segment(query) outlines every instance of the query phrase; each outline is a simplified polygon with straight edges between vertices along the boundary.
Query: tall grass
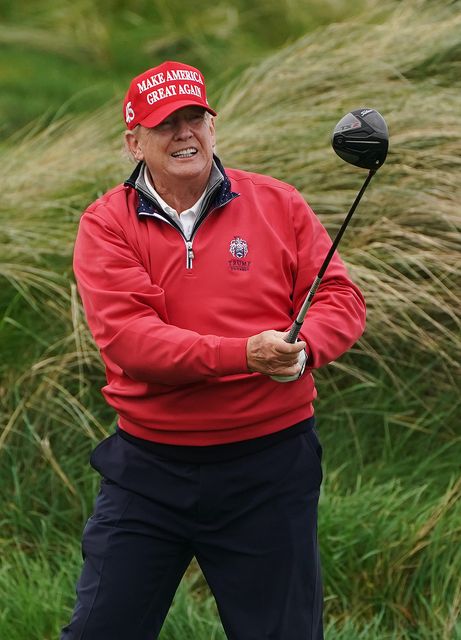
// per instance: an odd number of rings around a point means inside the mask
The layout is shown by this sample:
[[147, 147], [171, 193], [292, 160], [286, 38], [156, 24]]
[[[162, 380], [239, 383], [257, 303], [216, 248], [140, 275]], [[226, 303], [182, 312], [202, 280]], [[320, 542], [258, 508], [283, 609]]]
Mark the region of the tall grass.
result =
[[88, 111], [123, 90], [133, 76], [165, 59], [179, 59], [198, 66], [210, 77], [209, 87], [212, 96], [225, 79], [233, 77], [248, 64], [321, 24], [360, 12], [366, 4], [365, 0], [335, 1], [311, 0], [307, 6], [298, 0], [254, 0], [250, 4], [244, 0], [214, 3], [207, 0], [198, 0], [191, 6], [181, 0], [100, 0], [94, 3], [87, 0], [39, 0], [29, 3], [0, 0], [0, 60], [3, 88], [0, 97], [1, 122], [0, 131], [8, 132], [9, 128], [20, 126], [40, 115], [48, 121], [64, 102], [68, 112]]
[[[461, 125], [458, 118], [460, 83], [447, 82], [460, 66], [461, 13], [434, 13], [433, 4], [406, 2], [383, 23], [333, 25], [304, 38], [245, 74], [221, 100], [219, 113], [226, 125], [220, 139], [220, 147], [229, 164], [267, 171], [298, 186], [332, 232], [338, 227], [364, 178], [363, 172], [343, 165], [327, 145], [332, 126], [345, 112], [361, 106], [378, 108], [388, 122], [391, 138], [390, 154], [384, 168], [377, 175], [340, 249], [348, 262], [354, 276], [365, 290], [369, 309], [369, 329], [365, 341], [388, 352], [397, 337], [412, 350], [426, 351], [447, 364], [446, 375], [460, 368], [461, 331], [457, 297], [460, 280], [459, 239], [461, 182], [455, 177], [461, 167]], [[415, 72], [436, 59], [441, 61], [426, 77]], [[414, 42], [422, 42], [425, 46], [415, 47]]]
[[[220, 96], [217, 120], [219, 151], [226, 164], [266, 172], [297, 185], [333, 234], [365, 176], [336, 158], [328, 146], [331, 128], [344, 113], [358, 106], [374, 106], [387, 118], [392, 145], [387, 162], [374, 179], [344, 239], [341, 252], [368, 299], [369, 315], [368, 333], [350, 355], [318, 373], [319, 398], [317, 412], [325, 454], [325, 477], [319, 517], [325, 581], [328, 640], [456, 640], [461, 637], [461, 555], [459, 390], [460, 334], [459, 292], [460, 110], [461, 15], [456, 5], [412, 0], [399, 4], [389, 3], [357, 20], [321, 28], [246, 71]], [[69, 611], [78, 567], [78, 538], [96, 492], [97, 478], [88, 471], [88, 452], [112, 428], [115, 419], [98, 394], [104, 381], [98, 353], [88, 333], [71, 276], [70, 259], [78, 217], [87, 203], [131, 171], [121, 149], [120, 106], [111, 104], [89, 117], [63, 117], [14, 134], [0, 149], [3, 171], [0, 238], [0, 419], [0, 555], [0, 638], [55, 638]], [[188, 573], [161, 638], [224, 638], [206, 587], [195, 565]]]

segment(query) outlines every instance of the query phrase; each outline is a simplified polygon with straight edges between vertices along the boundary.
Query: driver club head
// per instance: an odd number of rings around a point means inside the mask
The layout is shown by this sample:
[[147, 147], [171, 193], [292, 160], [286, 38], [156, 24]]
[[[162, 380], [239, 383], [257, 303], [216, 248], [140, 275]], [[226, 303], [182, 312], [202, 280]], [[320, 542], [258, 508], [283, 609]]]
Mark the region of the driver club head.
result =
[[389, 140], [388, 128], [384, 119], [375, 109], [363, 108], [352, 111], [345, 115], [335, 126], [332, 136], [332, 145], [335, 152], [345, 161], [355, 166], [375, 171], [384, 163], [387, 155]]

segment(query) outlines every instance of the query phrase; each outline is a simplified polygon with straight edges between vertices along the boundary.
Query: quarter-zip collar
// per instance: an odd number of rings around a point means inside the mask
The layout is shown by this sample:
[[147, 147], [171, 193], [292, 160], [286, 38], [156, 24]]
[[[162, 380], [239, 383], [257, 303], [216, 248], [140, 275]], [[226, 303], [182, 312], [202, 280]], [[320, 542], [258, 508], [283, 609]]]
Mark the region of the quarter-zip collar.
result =
[[[194, 231], [199, 225], [210, 211], [223, 206], [241, 194], [232, 191], [230, 181], [218, 157], [214, 154], [211, 173], [204, 198], [194, 226]], [[182, 229], [177, 224], [162, 208], [158, 202], [147, 188], [144, 178], [144, 162], [139, 162], [131, 176], [124, 182], [125, 186], [129, 186], [137, 190], [139, 198], [137, 212], [138, 217], [160, 217], [176, 228], [182, 233]]]

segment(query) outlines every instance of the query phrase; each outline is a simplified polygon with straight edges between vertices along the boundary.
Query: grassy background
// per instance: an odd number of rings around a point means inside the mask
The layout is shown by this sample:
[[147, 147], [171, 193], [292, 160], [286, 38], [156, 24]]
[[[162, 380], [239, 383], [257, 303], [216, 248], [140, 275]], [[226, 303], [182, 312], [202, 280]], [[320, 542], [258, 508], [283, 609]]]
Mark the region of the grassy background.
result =
[[[327, 640], [461, 640], [461, 590], [460, 359], [459, 264], [461, 132], [461, 3], [415, 0], [404, 2], [316, 2], [194, 3], [194, 11], [177, 2], [122, 1], [23, 4], [1, 1], [0, 50], [3, 184], [0, 205], [0, 524], [0, 637], [14, 640], [55, 638], [69, 614], [80, 564], [79, 538], [97, 489], [97, 477], [88, 470], [88, 453], [116, 422], [99, 394], [104, 376], [96, 350], [88, 334], [71, 275], [70, 258], [78, 218], [88, 202], [126, 176], [130, 168], [121, 148], [120, 96], [131, 76], [167, 57], [199, 65], [210, 79], [212, 103], [218, 105], [218, 149], [226, 164], [266, 172], [297, 185], [333, 235], [364, 178], [363, 172], [342, 164], [329, 149], [329, 135], [338, 118], [359, 105], [375, 107], [386, 117], [391, 133], [391, 150], [385, 166], [375, 177], [340, 250], [367, 299], [369, 310], [368, 330], [354, 351], [317, 374], [319, 397], [316, 408], [325, 452], [325, 479], [321, 501], [320, 530], [325, 584]], [[209, 592], [196, 566], [190, 567], [162, 633], [162, 640], [224, 638]]]
[[107, 0], [66, 2], [62, 0], [39, 0], [32, 3], [1, 0], [0, 53], [2, 88], [0, 99], [0, 112], [4, 115], [1, 126], [8, 132], [7, 126], [17, 127], [26, 124], [40, 114], [46, 122], [64, 109], [68, 114], [88, 111], [112, 97], [119, 97], [133, 76], [165, 59], [177, 59], [198, 66], [209, 79], [209, 88], [212, 95], [250, 63], [262, 59], [266, 53], [293, 41], [318, 25], [358, 13], [365, 5], [364, 0], [353, 0], [349, 2], [312, 0], [308, 3], [290, 0], [254, 0], [250, 4], [244, 0], [224, 1], [197, 0], [190, 7], [181, 0]]

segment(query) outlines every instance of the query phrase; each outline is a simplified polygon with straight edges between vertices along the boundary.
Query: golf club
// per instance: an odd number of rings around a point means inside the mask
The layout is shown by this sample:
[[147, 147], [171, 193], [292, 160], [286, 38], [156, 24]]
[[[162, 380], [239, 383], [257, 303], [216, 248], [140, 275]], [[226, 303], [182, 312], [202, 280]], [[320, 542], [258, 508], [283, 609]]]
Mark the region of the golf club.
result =
[[301, 308], [285, 340], [289, 343], [295, 343], [307, 312], [329, 264], [350, 220], [373, 176], [386, 159], [389, 140], [388, 129], [384, 119], [375, 109], [364, 108], [353, 111], [345, 115], [337, 124], [334, 129], [331, 142], [334, 150], [343, 160], [358, 167], [368, 169], [369, 173], [334, 240], [331, 247], [326, 256]]

